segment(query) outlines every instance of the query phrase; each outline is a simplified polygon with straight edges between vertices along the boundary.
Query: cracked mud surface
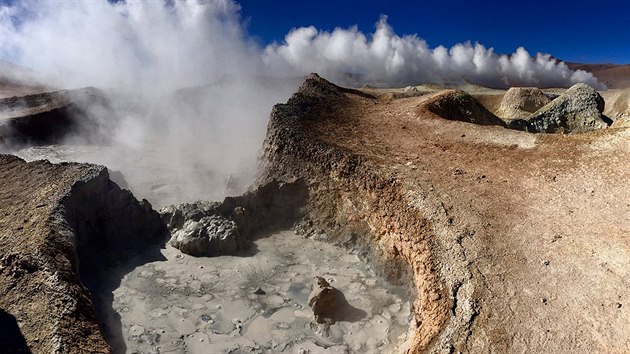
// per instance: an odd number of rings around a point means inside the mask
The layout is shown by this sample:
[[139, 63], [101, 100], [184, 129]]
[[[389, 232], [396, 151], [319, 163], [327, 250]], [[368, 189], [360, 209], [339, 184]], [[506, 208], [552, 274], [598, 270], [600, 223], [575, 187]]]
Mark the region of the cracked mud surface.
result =
[[[299, 237], [293, 231], [284, 231], [256, 241], [256, 252], [253, 256], [200, 258], [188, 256], [169, 246], [161, 252], [167, 260], [147, 263], [136, 268], [124, 276], [119, 287], [113, 291], [113, 313], [109, 313], [110, 325], [121, 325], [116, 351], [134, 353], [233, 353], [240, 352], [263, 353], [277, 352], [296, 353], [379, 353], [392, 351], [405, 335], [408, 324], [409, 304], [405, 299], [406, 290], [386, 284], [356, 256], [329, 244]], [[343, 320], [328, 327], [314, 323], [311, 310], [307, 305], [311, 282], [317, 274], [331, 281], [331, 285], [342, 291], [351, 307]]]

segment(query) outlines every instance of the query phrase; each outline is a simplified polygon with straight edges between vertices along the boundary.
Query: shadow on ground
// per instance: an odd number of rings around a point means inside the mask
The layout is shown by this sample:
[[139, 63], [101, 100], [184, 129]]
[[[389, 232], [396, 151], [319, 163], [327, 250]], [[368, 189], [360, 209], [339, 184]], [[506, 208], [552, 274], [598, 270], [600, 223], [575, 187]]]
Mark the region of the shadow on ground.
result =
[[81, 281], [90, 291], [99, 322], [102, 327], [106, 341], [112, 347], [113, 353], [125, 353], [127, 349], [123, 335], [121, 317], [113, 307], [114, 299], [113, 291], [120, 287], [122, 279], [136, 268], [149, 262], [162, 261], [166, 260], [160, 250], [164, 247], [164, 243], [151, 245], [141, 253], [131, 256], [127, 261], [120, 264], [105, 267], [97, 260], [82, 263], [80, 273]]
[[0, 341], [2, 353], [31, 353], [31, 352], [27, 345], [24, 337], [21, 332], [16, 319], [13, 315], [1, 309], [0, 310]]

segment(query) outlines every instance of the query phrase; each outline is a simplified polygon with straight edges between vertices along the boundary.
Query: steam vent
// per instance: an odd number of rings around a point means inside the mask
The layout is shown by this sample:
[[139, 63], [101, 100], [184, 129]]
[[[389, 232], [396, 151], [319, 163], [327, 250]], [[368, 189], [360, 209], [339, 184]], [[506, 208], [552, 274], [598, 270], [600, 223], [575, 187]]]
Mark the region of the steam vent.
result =
[[[255, 181], [241, 194], [214, 201], [192, 201], [169, 205], [168, 185], [143, 190], [131, 174], [88, 163], [52, 162], [111, 151], [105, 135], [77, 144], [63, 134], [81, 135], [85, 127], [102, 123], [87, 120], [90, 108], [113, 109], [104, 92], [94, 89], [22, 95], [20, 109], [13, 109], [2, 129], [3, 149], [11, 154], [0, 155], [0, 304], [2, 353], [333, 353], [626, 352], [630, 346], [630, 266], [630, 187], [630, 137], [627, 96], [616, 91], [599, 92], [584, 83], [564, 89], [516, 88], [501, 90], [473, 86], [454, 88], [426, 85], [395, 89], [343, 88], [311, 73], [285, 104], [276, 104], [271, 111]], [[142, 171], [164, 173], [148, 153]], [[139, 200], [123, 186], [153, 200]], [[66, 127], [51, 134], [50, 123]], [[5, 111], [16, 98], [2, 100]]]

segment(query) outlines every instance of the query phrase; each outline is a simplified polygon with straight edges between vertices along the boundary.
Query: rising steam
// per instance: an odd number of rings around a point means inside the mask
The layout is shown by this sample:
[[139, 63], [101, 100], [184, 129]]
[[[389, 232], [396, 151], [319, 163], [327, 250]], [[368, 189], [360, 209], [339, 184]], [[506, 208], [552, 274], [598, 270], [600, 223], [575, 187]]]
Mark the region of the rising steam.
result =
[[[598, 88], [604, 88], [592, 75], [583, 71], [573, 71], [548, 55], [538, 54], [533, 57], [522, 47], [510, 55], [500, 55], [480, 44], [458, 44], [449, 49], [440, 46], [432, 49], [418, 36], [398, 36], [388, 24], [386, 17], [380, 19], [373, 34], [363, 34], [355, 28], [320, 31], [313, 27], [292, 29], [283, 42], [261, 48], [249, 38], [241, 21], [239, 4], [231, 0], [109, 1], [26, 1], [0, 6], [0, 57], [37, 72], [51, 86], [67, 88], [95, 86], [115, 92], [110, 98], [120, 120], [114, 125], [102, 124], [104, 131], [94, 133], [110, 135], [117, 149], [95, 152], [77, 159], [102, 163], [124, 172], [135, 192], [161, 204], [198, 199], [215, 199], [227, 193], [237, 193], [253, 178], [256, 168], [256, 157], [264, 136], [267, 118], [273, 104], [287, 99], [301, 81], [300, 77], [314, 71], [342, 84], [375, 83], [385, 85], [403, 85], [421, 83], [459, 83], [465, 81], [493, 87], [505, 87], [513, 85], [566, 86], [582, 81]], [[153, 155], [151, 171], [138, 168], [147, 155]], [[175, 187], [168, 193], [176, 199], [159, 197], [159, 191]]]
[[432, 50], [424, 40], [415, 35], [399, 37], [387, 22], [387, 17], [383, 16], [378, 22], [374, 33], [368, 36], [358, 31], [356, 27], [345, 29], [336, 28], [333, 32], [318, 31], [314, 26], [295, 29], [285, 36], [285, 43], [269, 45], [264, 51], [263, 58], [266, 64], [279, 70], [288, 67], [300, 73], [316, 71], [325, 76], [341, 79], [345, 73], [359, 74], [364, 81], [393, 85], [399, 85], [423, 83], [460, 83], [464, 81], [492, 87], [528, 86], [551, 87], [564, 87], [583, 82], [600, 89], [606, 88], [591, 74], [581, 70], [572, 71], [562, 62], [558, 61], [547, 54], [537, 54], [534, 58], [521, 46], [511, 55], [497, 55], [492, 48], [488, 48], [478, 43], [473, 45], [469, 42], [455, 45], [450, 49], [440, 46]]
[[126, 86], [136, 88], [176, 88], [209, 83], [228, 74], [249, 75], [303, 75], [316, 71], [325, 76], [342, 78], [355, 73], [365, 80], [386, 84], [435, 83], [455, 83], [464, 80], [474, 83], [496, 87], [507, 87], [512, 85], [567, 86], [580, 82], [604, 88], [591, 74], [580, 70], [573, 71], [549, 55], [537, 53], [533, 58], [522, 46], [510, 55], [500, 55], [480, 44], [462, 43], [448, 49], [442, 46], [431, 49], [424, 40], [416, 35], [400, 36], [395, 33], [384, 15], [378, 22], [374, 33], [365, 35], [355, 27], [347, 29], [338, 28], [331, 32], [319, 31], [313, 26], [292, 29], [281, 44], [275, 43], [261, 49], [249, 40], [240, 21], [239, 4], [230, 0], [214, 0], [134, 1], [110, 3], [104, 0], [85, 2], [47, 2], [25, 1], [12, 6], [0, 6], [0, 57], [55, 77], [66, 85]]

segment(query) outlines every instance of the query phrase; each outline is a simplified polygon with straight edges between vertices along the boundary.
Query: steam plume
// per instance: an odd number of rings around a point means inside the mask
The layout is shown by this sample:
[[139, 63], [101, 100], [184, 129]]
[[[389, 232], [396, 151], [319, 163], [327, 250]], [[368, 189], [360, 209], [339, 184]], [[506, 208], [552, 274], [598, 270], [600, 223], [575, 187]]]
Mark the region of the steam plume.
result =
[[[241, 188], [253, 179], [256, 168], [256, 156], [263, 139], [268, 115], [274, 103], [285, 101], [301, 80], [299, 76], [315, 71], [344, 85], [349, 73], [365, 82], [387, 85], [414, 84], [423, 82], [446, 83], [465, 81], [495, 87], [515, 85], [569, 86], [579, 81], [604, 88], [593, 76], [583, 71], [572, 71], [549, 55], [537, 54], [533, 57], [522, 47], [510, 55], [500, 55], [480, 44], [458, 44], [449, 49], [441, 46], [432, 49], [418, 36], [398, 36], [382, 16], [373, 34], [363, 34], [355, 28], [320, 31], [313, 27], [298, 28], [290, 31], [283, 42], [261, 48], [248, 37], [240, 18], [240, 6], [232, 0], [108, 1], [24, 1], [9, 5], [0, 5], [0, 57], [38, 72], [49, 85], [64, 88], [91, 86], [113, 89], [112, 104], [122, 118], [116, 126], [104, 125], [106, 131], [97, 133], [111, 135], [116, 149], [75, 158], [105, 164], [124, 173], [132, 189], [142, 197], [152, 197], [161, 204], [199, 199], [216, 199], [227, 193], [241, 192], [227, 187], [237, 185]], [[145, 155], [154, 155], [157, 167], [166, 174], [157, 178], [137, 167]], [[176, 199], [156, 197], [164, 184], [178, 187], [168, 193]], [[200, 85], [197, 89], [176, 90]]]
[[533, 58], [522, 46], [510, 55], [497, 55], [492, 48], [488, 48], [478, 43], [473, 45], [469, 42], [454, 45], [450, 50], [440, 45], [434, 49], [429, 48], [426, 42], [416, 35], [398, 36], [387, 22], [387, 17], [383, 16], [378, 22], [374, 33], [367, 37], [355, 27], [347, 29], [338, 28], [331, 32], [319, 31], [313, 26], [294, 29], [286, 35], [284, 43], [280, 44], [275, 43], [267, 47], [263, 54], [263, 59], [266, 64], [279, 70], [287, 66], [301, 73], [316, 71], [328, 77], [339, 77], [344, 73], [360, 74], [367, 81], [387, 84], [448, 83], [458, 83], [465, 81], [492, 87], [504, 87], [528, 85], [544, 87], [566, 87], [582, 81], [599, 89], [606, 88], [591, 74], [581, 70], [572, 71], [562, 62], [556, 60], [547, 54], [537, 54]]

